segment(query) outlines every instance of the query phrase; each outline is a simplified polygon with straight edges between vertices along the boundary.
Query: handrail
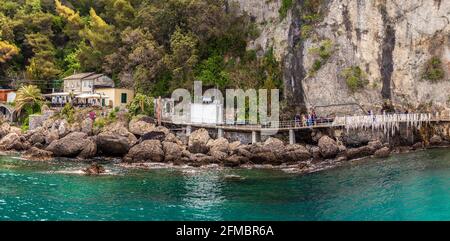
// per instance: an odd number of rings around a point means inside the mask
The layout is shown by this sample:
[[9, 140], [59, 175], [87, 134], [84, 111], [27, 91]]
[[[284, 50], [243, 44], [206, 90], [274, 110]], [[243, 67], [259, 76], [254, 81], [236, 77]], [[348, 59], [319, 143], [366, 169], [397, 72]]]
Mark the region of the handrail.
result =
[[[270, 121], [266, 123], [250, 124], [247, 122], [241, 123], [237, 122], [231, 123], [219, 123], [215, 124], [211, 123], [182, 123], [182, 125], [189, 125], [216, 128], [252, 129], [271, 129], [278, 128], [282, 129], [311, 128], [320, 128], [344, 126], [344, 127], [349, 128], [360, 126], [364, 128], [382, 125], [384, 123], [409, 123], [407, 124], [420, 123], [434, 121], [450, 121], [450, 115], [433, 115], [429, 113], [410, 113], [406, 114], [394, 114], [372, 115], [348, 116], [344, 116], [332, 118], [319, 118], [313, 121], [313, 122], [293, 120], [281, 121]], [[170, 118], [164, 118], [162, 122], [167, 122], [172, 123]]]

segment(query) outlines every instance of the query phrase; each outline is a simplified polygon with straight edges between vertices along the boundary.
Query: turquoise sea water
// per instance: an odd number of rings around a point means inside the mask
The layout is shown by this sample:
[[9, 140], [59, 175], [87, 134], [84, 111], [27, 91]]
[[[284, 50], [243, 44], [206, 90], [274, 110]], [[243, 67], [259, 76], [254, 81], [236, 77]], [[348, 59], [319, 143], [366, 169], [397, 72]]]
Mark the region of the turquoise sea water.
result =
[[[87, 164], [62, 161], [56, 161], [49, 163], [24, 161], [8, 157], [0, 157], [0, 220], [450, 220], [450, 150], [432, 150], [430, 151], [398, 155], [385, 159], [370, 159], [335, 169], [307, 175], [290, 174], [277, 170], [231, 170], [167, 169], [147, 170], [125, 169], [111, 164], [106, 167], [115, 174], [95, 177], [70, 173], [83, 167]], [[231, 174], [242, 176], [243, 180], [232, 180], [224, 177]]]

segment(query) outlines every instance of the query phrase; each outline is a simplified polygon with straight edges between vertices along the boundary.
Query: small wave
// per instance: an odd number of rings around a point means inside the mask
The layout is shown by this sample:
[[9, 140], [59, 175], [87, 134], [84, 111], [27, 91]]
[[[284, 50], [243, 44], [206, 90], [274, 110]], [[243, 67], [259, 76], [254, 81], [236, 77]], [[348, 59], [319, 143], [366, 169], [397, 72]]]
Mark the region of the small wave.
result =
[[[65, 169], [67, 170], [49, 171], [48, 171], [44, 173], [51, 174], [63, 174], [80, 175], [86, 175], [86, 173], [81, 169]], [[110, 170], [105, 170], [105, 172], [98, 175], [118, 175], [118, 172], [117, 172]]]
[[229, 175], [225, 175], [224, 178], [226, 180], [244, 180], [247, 178], [238, 175], [230, 174]]

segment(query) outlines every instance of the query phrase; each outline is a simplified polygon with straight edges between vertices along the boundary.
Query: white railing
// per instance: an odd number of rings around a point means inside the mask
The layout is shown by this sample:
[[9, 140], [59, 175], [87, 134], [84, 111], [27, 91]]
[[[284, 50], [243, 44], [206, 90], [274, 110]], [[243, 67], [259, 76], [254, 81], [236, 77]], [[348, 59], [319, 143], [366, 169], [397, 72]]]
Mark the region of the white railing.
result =
[[[297, 121], [293, 120], [283, 121], [270, 121], [265, 123], [253, 124], [247, 122], [229, 122], [213, 124], [209, 123], [181, 123], [184, 125], [188, 125], [209, 127], [214, 128], [212, 127], [220, 128], [218, 127], [241, 129], [245, 128], [248, 129], [255, 128], [253, 129], [294, 128], [334, 127], [340, 126], [348, 130], [351, 129], [376, 129], [393, 130], [398, 129], [400, 123], [406, 123], [408, 127], [419, 127], [425, 123], [429, 123], [431, 121], [439, 121], [441, 120], [450, 121], [450, 115], [433, 115], [429, 113], [412, 113], [408, 114], [394, 114], [372, 115], [350, 116], [346, 116], [331, 118], [319, 118], [314, 121]], [[166, 119], [165, 121], [170, 121]]]

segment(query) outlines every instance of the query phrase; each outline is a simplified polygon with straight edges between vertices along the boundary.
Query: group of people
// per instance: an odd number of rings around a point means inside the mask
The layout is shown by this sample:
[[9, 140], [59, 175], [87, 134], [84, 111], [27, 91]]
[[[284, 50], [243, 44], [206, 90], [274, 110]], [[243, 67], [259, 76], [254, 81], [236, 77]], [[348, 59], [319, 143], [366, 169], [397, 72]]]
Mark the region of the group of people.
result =
[[315, 111], [313, 110], [308, 114], [303, 114], [305, 115], [297, 114], [296, 114], [294, 118], [296, 127], [305, 126], [313, 126], [317, 124], [317, 115]]

